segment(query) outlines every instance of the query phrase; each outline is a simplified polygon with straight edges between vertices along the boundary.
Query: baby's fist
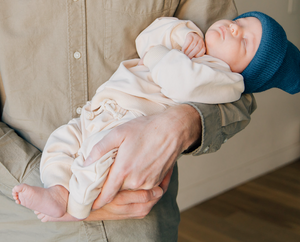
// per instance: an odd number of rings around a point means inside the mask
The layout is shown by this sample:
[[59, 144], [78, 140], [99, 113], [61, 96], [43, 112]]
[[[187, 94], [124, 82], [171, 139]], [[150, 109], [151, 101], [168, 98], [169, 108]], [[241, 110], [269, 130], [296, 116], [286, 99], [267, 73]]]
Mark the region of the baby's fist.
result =
[[197, 34], [193, 32], [187, 34], [185, 42], [182, 47], [182, 52], [187, 55], [190, 59], [200, 57], [204, 55], [206, 51], [206, 49], [204, 41], [202, 37], [201, 37]]

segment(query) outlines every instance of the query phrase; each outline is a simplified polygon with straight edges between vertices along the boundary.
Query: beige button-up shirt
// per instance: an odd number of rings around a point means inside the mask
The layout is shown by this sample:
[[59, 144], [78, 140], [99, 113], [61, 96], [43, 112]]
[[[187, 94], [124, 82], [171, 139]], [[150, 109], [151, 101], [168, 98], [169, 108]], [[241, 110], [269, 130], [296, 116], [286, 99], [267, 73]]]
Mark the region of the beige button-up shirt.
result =
[[[233, 0], [144, 0], [53, 0], [49, 1], [33, 0], [1, 0], [0, 5], [0, 88], [2, 116], [0, 124], [0, 228], [1, 240], [12, 241], [176, 241], [179, 214], [176, 202], [177, 185], [176, 168], [167, 193], [144, 220], [65, 223], [41, 223], [30, 210], [17, 205], [12, 201], [11, 188], [20, 182], [25, 182], [31, 185], [41, 185], [38, 170], [41, 150], [52, 131], [72, 118], [77, 117], [81, 107], [94, 95], [97, 88], [106, 81], [116, 69], [121, 61], [137, 57], [134, 40], [141, 31], [157, 18], [163, 16], [174, 16], [184, 19], [192, 19], [204, 32], [213, 21], [222, 18], [232, 18], [237, 15]], [[217, 151], [223, 142], [244, 128], [250, 122], [250, 115], [254, 110], [256, 105], [252, 95], [243, 95], [241, 100], [231, 104], [219, 105], [190, 104], [197, 109], [202, 118], [203, 132], [198, 146], [192, 147], [187, 152], [192, 151], [196, 155]]]

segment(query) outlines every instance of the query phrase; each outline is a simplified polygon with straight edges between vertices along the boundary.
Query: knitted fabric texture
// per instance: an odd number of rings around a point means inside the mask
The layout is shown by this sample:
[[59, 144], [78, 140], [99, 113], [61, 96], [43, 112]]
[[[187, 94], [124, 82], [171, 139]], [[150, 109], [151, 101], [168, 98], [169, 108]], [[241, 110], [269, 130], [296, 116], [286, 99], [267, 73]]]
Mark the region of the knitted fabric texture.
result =
[[255, 17], [260, 20], [262, 27], [262, 35], [259, 47], [253, 59], [243, 72], [241, 73], [244, 78], [245, 88], [244, 93], [250, 93], [261, 92], [273, 88], [279, 88], [291, 94], [294, 94], [300, 92], [300, 52], [297, 47], [287, 40], [286, 34], [284, 30], [274, 19], [263, 13], [255, 11], [242, 14], [233, 20], [241, 18], [251, 17]]

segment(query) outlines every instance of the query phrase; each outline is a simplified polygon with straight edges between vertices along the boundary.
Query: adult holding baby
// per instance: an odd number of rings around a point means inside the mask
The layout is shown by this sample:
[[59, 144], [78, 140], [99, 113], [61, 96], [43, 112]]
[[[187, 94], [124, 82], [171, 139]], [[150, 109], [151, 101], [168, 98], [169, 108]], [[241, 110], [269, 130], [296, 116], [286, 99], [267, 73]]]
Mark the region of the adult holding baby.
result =
[[[12, 187], [22, 182], [41, 186], [39, 176], [39, 165], [40, 153], [50, 133], [59, 126], [80, 113], [79, 107], [84, 104], [102, 82], [106, 81], [117, 67], [120, 61], [136, 56], [134, 40], [138, 33], [158, 17], [175, 15], [184, 19], [191, 19], [204, 29], [214, 20], [224, 18], [232, 18], [237, 15], [233, 1], [151, 1], [143, 2], [134, 0], [130, 1], [54, 1], [44, 2], [32, 0], [24, 2], [10, 0], [1, 2], [0, 15], [0, 67], [2, 80], [1, 91], [1, 99], [3, 108], [1, 128], [0, 199], [1, 207], [0, 228], [2, 239], [38, 241], [42, 237], [44, 241], [100, 241], [175, 241], [177, 237], [177, 228], [179, 221], [179, 212], [176, 204], [177, 184], [177, 169], [175, 165], [172, 177], [171, 173], [174, 162], [179, 154], [185, 150], [199, 154], [217, 151], [225, 139], [229, 138], [242, 129], [249, 123], [251, 112], [256, 108], [252, 95], [244, 95], [240, 101], [225, 106], [197, 104], [193, 103], [172, 108], [167, 112], [137, 120], [123, 127], [127, 145], [121, 144], [128, 155], [125, 159], [131, 162], [131, 168], [139, 164], [148, 164], [148, 176], [142, 178], [145, 165], [136, 173], [129, 172], [123, 188], [134, 190], [141, 189], [151, 189], [140, 191], [120, 191], [115, 199], [100, 209], [93, 212], [88, 219], [96, 222], [56, 223], [41, 224], [30, 211], [22, 207], [16, 207], [11, 196]], [[153, 150], [158, 150], [163, 144], [171, 149], [161, 149], [153, 158]], [[118, 219], [143, 218], [139, 220], [111, 221]], [[162, 198], [162, 189], [158, 186], [161, 181], [164, 193]], [[230, 119], [224, 119], [224, 111]], [[134, 159], [130, 150], [135, 150]], [[110, 202], [109, 197], [104, 203]]]

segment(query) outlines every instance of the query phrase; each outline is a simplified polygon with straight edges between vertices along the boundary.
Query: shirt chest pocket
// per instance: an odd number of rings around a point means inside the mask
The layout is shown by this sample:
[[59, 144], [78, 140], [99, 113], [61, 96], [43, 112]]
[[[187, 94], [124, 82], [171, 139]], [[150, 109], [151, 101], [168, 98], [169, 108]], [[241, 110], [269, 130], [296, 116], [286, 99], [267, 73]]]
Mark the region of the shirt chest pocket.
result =
[[135, 44], [135, 40], [139, 33], [149, 25], [157, 18], [163, 16], [173, 16], [178, 4], [179, 0], [125, 0], [106, 0], [105, 5], [105, 46], [104, 55], [105, 59], [119, 64], [120, 61], [138, 57], [136, 51]]

